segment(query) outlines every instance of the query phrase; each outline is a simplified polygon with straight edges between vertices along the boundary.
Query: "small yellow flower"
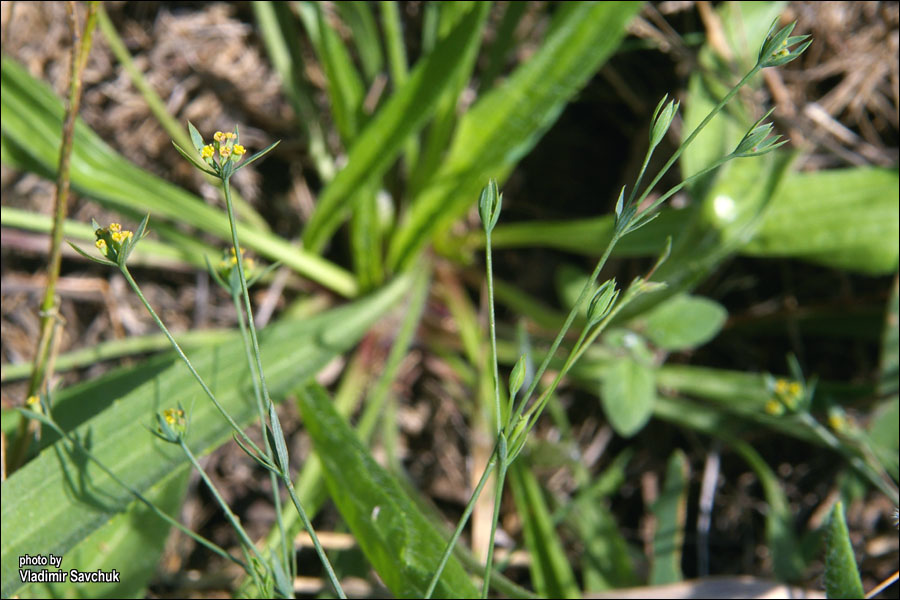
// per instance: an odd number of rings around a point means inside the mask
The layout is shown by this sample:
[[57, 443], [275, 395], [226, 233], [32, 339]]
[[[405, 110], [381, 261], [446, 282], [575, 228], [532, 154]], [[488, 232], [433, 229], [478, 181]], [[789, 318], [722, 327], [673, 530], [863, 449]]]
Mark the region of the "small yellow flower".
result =
[[201, 156], [204, 160], [212, 158], [214, 154], [215, 150], [212, 144], [208, 144], [203, 147], [201, 151]]
[[223, 159], [226, 159], [231, 154], [232, 150], [231, 148], [227, 146], [222, 146], [224, 147], [220, 147], [219, 151], [220, 155]]
[[828, 422], [831, 429], [838, 433], [840, 433], [846, 430], [848, 425], [847, 419], [839, 412], [834, 412], [830, 413], [828, 417]]
[[121, 231], [121, 225], [118, 223], [111, 223], [108, 228], [109, 231], [115, 233]]
[[798, 397], [802, 391], [802, 387], [798, 382], [794, 381], [789, 383], [788, 386], [787, 392], [792, 396]]
[[107, 250], [107, 244], [105, 240], [103, 239], [98, 239], [95, 243], [96, 247], [105, 255]]
[[225, 139], [232, 139], [236, 137], [234, 133], [232, 132], [228, 132], [224, 134]]
[[170, 425], [175, 425], [180, 423], [184, 418], [184, 410], [170, 408], [163, 411], [163, 415], [166, 422]]
[[213, 136], [215, 141], [220, 143], [224, 141], [226, 138], [226, 134], [220, 131], [217, 131]]
[[786, 393], [788, 390], [789, 386], [788, 382], [784, 379], [778, 379], [775, 384], [775, 388], [774, 390], [776, 394], [780, 395]]
[[246, 153], [245, 147], [239, 144], [235, 144], [237, 145], [234, 145], [233, 150], [235, 156], [240, 156]]
[[767, 414], [771, 415], [776, 416], [780, 415], [784, 413], [784, 406], [777, 400], [771, 397], [766, 403], [764, 409]]

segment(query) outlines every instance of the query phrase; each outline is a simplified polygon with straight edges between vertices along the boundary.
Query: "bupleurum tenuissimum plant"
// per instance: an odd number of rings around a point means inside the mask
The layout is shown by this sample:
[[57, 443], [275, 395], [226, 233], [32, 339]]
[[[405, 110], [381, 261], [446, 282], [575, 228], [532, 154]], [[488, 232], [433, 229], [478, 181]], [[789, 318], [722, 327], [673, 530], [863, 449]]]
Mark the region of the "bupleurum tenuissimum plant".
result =
[[[519, 395], [524, 382], [526, 355], [518, 360], [510, 375], [507, 405], [502, 405], [497, 357], [491, 246], [491, 234], [498, 221], [503, 198], [495, 181], [490, 181], [481, 193], [478, 209], [485, 233], [485, 252], [494, 400], [494, 412], [496, 441], [493, 452], [430, 582], [426, 597], [430, 597], [483, 488], [494, 468], [498, 471], [494, 499], [494, 509], [481, 595], [487, 598], [493, 567], [493, 550], [502, 492], [508, 468], [517, 457], [561, 380], [619, 312], [633, 299], [665, 284], [649, 281], [654, 270], [668, 257], [670, 243], [647, 277], [638, 277], [623, 291], [614, 279], [597, 286], [596, 282], [614, 247], [621, 238], [645, 225], [658, 216], [657, 210], [662, 203], [690, 182], [707, 174], [733, 159], [760, 156], [780, 147], [786, 142], [772, 132], [772, 125], [764, 122], [771, 110], [751, 126], [734, 150], [665, 192], [647, 206], [642, 205], [646, 198], [693, 140], [751, 78], [764, 68], [783, 65], [797, 58], [810, 44], [809, 36], [791, 36], [795, 23], [779, 29], [773, 24], [758, 54], [757, 62], [711, 111], [679, 147], [639, 195], [638, 191], [653, 153], [667, 132], [679, 108], [679, 103], [664, 97], [654, 111], [650, 127], [649, 146], [637, 178], [627, 197], [623, 186], [616, 203], [614, 230], [605, 250], [524, 393]], [[535, 398], [538, 385], [568, 331], [585, 302], [588, 302], [587, 320], [564, 362], [549, 385]]]
[[78, 252], [91, 260], [118, 269], [190, 371], [206, 395], [234, 431], [234, 439], [247, 454], [268, 471], [280, 534], [280, 548], [267, 557], [255, 545], [199, 463], [185, 441], [190, 432], [191, 407], [170, 407], [157, 414], [151, 432], [164, 441], [179, 446], [205, 482], [239, 537], [244, 557], [242, 561], [217, 548], [217, 552], [242, 566], [264, 596], [294, 597], [292, 583], [296, 567], [293, 546], [289, 541], [282, 517], [279, 483], [286, 489], [314, 546], [330, 581], [339, 597], [346, 597], [294, 488], [290, 475], [287, 445], [277, 412], [269, 394], [260, 356], [259, 343], [248, 292], [248, 287], [266, 272], [256, 272], [251, 259], [245, 257], [238, 238], [229, 180], [235, 172], [261, 158], [276, 146], [277, 142], [245, 159], [246, 149], [241, 143], [238, 127], [231, 132], [216, 132], [211, 143], [207, 143], [190, 122], [188, 128], [197, 156], [175, 144], [175, 148], [201, 171], [220, 180], [224, 192], [232, 236], [232, 245], [217, 268], [207, 261], [210, 274], [230, 295], [235, 305], [258, 412], [259, 422], [264, 433], [262, 449], [235, 422], [197, 371], [144, 295], [127, 267], [128, 257], [147, 232], [148, 214], [135, 232], [124, 230], [117, 222], [103, 228], [94, 222], [97, 249], [102, 256], [94, 256], [73, 245]]

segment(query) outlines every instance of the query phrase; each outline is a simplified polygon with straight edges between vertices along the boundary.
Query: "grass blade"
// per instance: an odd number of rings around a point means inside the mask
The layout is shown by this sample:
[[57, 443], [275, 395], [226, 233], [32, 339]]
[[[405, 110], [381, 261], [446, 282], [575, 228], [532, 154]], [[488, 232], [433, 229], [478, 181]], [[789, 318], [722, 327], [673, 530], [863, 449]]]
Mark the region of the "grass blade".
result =
[[427, 187], [414, 201], [411, 211], [392, 240], [388, 259], [390, 268], [397, 269], [408, 267], [420, 249], [438, 232], [446, 229], [450, 223], [468, 210], [487, 180], [494, 177], [500, 184], [519, 160], [534, 146], [546, 130], [554, 123], [566, 104], [618, 45], [627, 22], [640, 6], [636, 3], [606, 2], [601, 3], [579, 2], [533, 57], [514, 72], [506, 82], [481, 98], [461, 119], [448, 156]]
[[304, 247], [317, 251], [321, 249], [351, 207], [353, 195], [356, 191], [382, 176], [396, 159], [409, 136], [417, 132], [434, 112], [443, 93], [455, 80], [454, 75], [463, 65], [459, 58], [466, 47], [477, 41], [487, 10], [487, 4], [480, 5], [463, 19], [450, 35], [440, 42], [437, 48], [417, 63], [404, 86], [393, 94], [366, 126], [350, 150], [347, 165], [321, 193], [316, 208], [304, 234]]
[[[304, 421], [322, 462], [325, 479], [332, 499], [372, 565], [392, 593], [398, 597], [422, 597], [432, 572], [439, 559], [445, 543], [441, 536], [422, 514], [400, 485], [374, 460], [344, 419], [338, 414], [326, 392], [320, 386], [312, 385], [303, 390], [300, 400]], [[478, 592], [457, 560], [452, 556], [436, 589], [436, 597], [475, 598]]]

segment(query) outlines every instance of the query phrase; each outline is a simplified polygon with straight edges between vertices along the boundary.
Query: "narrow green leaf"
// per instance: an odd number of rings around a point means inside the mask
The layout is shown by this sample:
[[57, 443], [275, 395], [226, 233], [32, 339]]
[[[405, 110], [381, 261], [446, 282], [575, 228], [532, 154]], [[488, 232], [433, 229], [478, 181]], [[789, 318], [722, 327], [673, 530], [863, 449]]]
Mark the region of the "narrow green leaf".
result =
[[[393, 477], [375, 461], [345, 420], [338, 414], [326, 392], [318, 385], [310, 385], [300, 393], [300, 404], [306, 428], [315, 445], [317, 455], [323, 463], [323, 472], [329, 492], [342, 517], [380, 578], [395, 596], [403, 598], [422, 597], [446, 542]], [[479, 593], [455, 557], [451, 557], [435, 592], [435, 597], [474, 598]]]
[[176, 150], [186, 159], [190, 162], [198, 169], [211, 176], [216, 176], [215, 172], [209, 168], [209, 165], [202, 163], [192, 155], [182, 148], [174, 141], [172, 143]]
[[309, 152], [323, 181], [330, 181], [334, 174], [333, 161], [328, 151], [322, 126], [320, 112], [314, 103], [311, 86], [304, 76], [303, 50], [301, 46], [302, 37], [299, 32], [296, 16], [291, 10], [288, 4], [279, 2], [258, 1], [251, 3], [258, 25], [258, 31], [264, 43], [273, 68], [281, 78], [285, 94], [295, 112], [297, 124], [300, 130], [309, 140]]
[[825, 581], [826, 597], [831, 598], [864, 598], [865, 596], [844, 515], [843, 502], [836, 502], [828, 526], [826, 544], [825, 571]]
[[[471, 42], [458, 57], [459, 65], [453, 75], [454, 79], [438, 101], [433, 120], [429, 125], [423, 150], [411, 172], [409, 184], [409, 192], [412, 197], [416, 196], [433, 176], [448, 148], [456, 125], [459, 99], [473, 72], [482, 36], [479, 34], [471, 38]], [[438, 37], [442, 41], [466, 14], [478, 10], [477, 2], [457, 2], [439, 2], [440, 14], [438, 26]], [[486, 21], [482, 20], [478, 24], [482, 26]]]
[[320, 3], [316, 2], [300, 2], [296, 4], [302, 21], [325, 73], [328, 94], [334, 119], [345, 145], [349, 147], [355, 139], [360, 127], [362, 103], [365, 94], [361, 78], [342, 39], [329, 22]]
[[900, 388], [900, 277], [895, 274], [891, 295], [887, 307], [882, 334], [881, 356], [879, 366], [879, 392], [886, 395], [891, 393], [896, 394]]
[[655, 344], [661, 348], [672, 351], [692, 348], [703, 345], [718, 334], [727, 317], [727, 312], [723, 306], [711, 299], [685, 294], [679, 294], [662, 303], [644, 315], [642, 319], [645, 326], [643, 333]]
[[378, 34], [378, 30], [372, 10], [367, 2], [356, 0], [344, 2], [338, 2], [336, 6], [343, 22], [349, 27], [352, 33], [351, 38], [356, 47], [366, 81], [371, 83], [382, 68], [383, 62], [383, 55]]
[[[141, 598], [146, 596], [146, 588], [154, 576], [170, 530], [150, 509], [138, 501], [133, 501], [125, 511], [116, 515], [64, 555], [60, 570], [68, 572], [71, 568], [86, 572], [101, 570], [105, 572], [117, 571], [121, 581], [106, 583], [59, 583], [27, 584], [16, 594], [23, 598]], [[188, 481], [190, 469], [184, 466], [171, 472], [148, 490], [145, 497], [171, 516], [177, 518]]]
[[355, 191], [383, 175], [396, 159], [409, 136], [423, 127], [426, 121], [433, 113], [443, 93], [454, 80], [454, 74], [463, 66], [459, 58], [471, 44], [478, 42], [481, 25], [487, 13], [488, 4], [480, 5], [462, 20], [452, 33], [442, 40], [436, 49], [418, 62], [404, 85], [393, 94], [371, 119], [350, 150], [347, 164], [319, 196], [317, 206], [304, 234], [305, 248], [320, 250], [350, 207], [350, 202]]
[[656, 521], [656, 529], [653, 542], [653, 559], [649, 579], [650, 585], [661, 585], [683, 581], [681, 564], [687, 506], [687, 495], [689, 479], [689, 462], [683, 451], [677, 448], [671, 455], [667, 464], [665, 482], [658, 498], [652, 508]]
[[350, 237], [354, 270], [357, 274], [358, 284], [361, 290], [366, 291], [379, 285], [384, 276], [383, 265], [381, 232], [378, 223], [377, 193], [371, 189], [362, 189], [357, 193], [360, 197], [354, 201], [356, 208], [353, 212], [350, 223]]
[[630, 437], [642, 429], [652, 415], [656, 398], [654, 370], [630, 358], [621, 358], [616, 360], [603, 373], [601, 381], [600, 392], [604, 412], [614, 430], [621, 436]]
[[[71, 158], [71, 179], [73, 189], [98, 200], [105, 205], [139, 218], [150, 211], [157, 218], [170, 218], [181, 226], [188, 225], [209, 233], [224, 241], [231, 241], [230, 224], [223, 208], [209, 206], [199, 198], [137, 167], [116, 153], [82, 122], [78, 121], [75, 128], [75, 141]], [[4, 163], [12, 157], [10, 151], [15, 145], [21, 153], [30, 157], [29, 166], [45, 177], [55, 178], [63, 110], [62, 102], [46, 85], [33, 79], [19, 64], [7, 57], [2, 57], [2, 94], [0, 98], [0, 127], [4, 141], [2, 146]], [[355, 282], [349, 273], [317, 255], [303, 250], [277, 236], [258, 228], [238, 223], [239, 236], [247, 247], [272, 260], [282, 260], [284, 264], [342, 294], [351, 296], [357, 293]]]
[[[193, 124], [188, 120], [188, 128], [191, 140], [194, 146], [197, 153], [200, 153], [205, 145], [202, 136]], [[188, 154], [182, 150], [182, 155], [183, 153], [188, 158]]]
[[234, 169], [235, 173], [238, 170], [247, 166], [264, 156], [273, 149], [280, 143], [280, 139], [268, 146], [264, 149], [254, 154], [250, 157], [236, 165]]
[[571, 563], [565, 552], [563, 543], [556, 531], [543, 494], [542, 488], [535, 476], [520, 462], [515, 462], [509, 472], [509, 480], [513, 490], [517, 508], [522, 521], [525, 544], [532, 558], [530, 568], [533, 584], [538, 595], [545, 598], [579, 598], [580, 595]]
[[804, 572], [804, 562], [794, 530], [794, 514], [789, 504], [785, 493], [777, 476], [758, 452], [749, 444], [739, 439], [734, 439], [731, 443], [732, 447], [744, 458], [754, 471], [762, 485], [767, 505], [766, 518], [766, 542], [772, 557], [773, 567], [776, 575], [782, 580], [791, 581], [799, 579]]
[[537, 142], [546, 130], [555, 122], [565, 105], [615, 49], [624, 33], [624, 26], [640, 6], [636, 3], [604, 2], [600, 3], [578, 2], [544, 43], [538, 52], [516, 70], [504, 83], [480, 98], [461, 119], [446, 159], [427, 187], [414, 201], [412, 209], [392, 240], [388, 258], [390, 267], [397, 269], [409, 266], [421, 247], [470, 208], [484, 181], [492, 177], [502, 182], [515, 165]]
[[85, 258], [91, 261], [107, 266], [111, 266], [116, 267], [116, 263], [108, 259], [98, 256], [91, 255], [84, 251], [73, 243], [67, 240], [69, 244], [77, 253], [81, 255]]
[[529, 5], [525, 2], [508, 2], [492, 43], [488, 48], [487, 55], [486, 67], [479, 78], [479, 86], [482, 91], [489, 90], [497, 77], [501, 74], [506, 65], [507, 59], [515, 43], [515, 32]]

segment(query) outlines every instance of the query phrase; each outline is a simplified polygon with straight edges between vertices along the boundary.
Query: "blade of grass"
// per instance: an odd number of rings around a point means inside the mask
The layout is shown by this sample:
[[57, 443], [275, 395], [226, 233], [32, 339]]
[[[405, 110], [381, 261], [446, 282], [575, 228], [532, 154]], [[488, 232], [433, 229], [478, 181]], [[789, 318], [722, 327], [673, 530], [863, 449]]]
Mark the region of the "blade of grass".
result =
[[689, 462], [683, 451], [676, 449], [670, 456], [667, 464], [665, 482], [659, 497], [652, 507], [656, 522], [656, 528], [653, 541], [653, 559], [649, 579], [649, 585], [660, 585], [679, 582], [683, 580], [681, 564], [687, 506], [687, 495], [689, 479]]
[[525, 546], [531, 555], [530, 569], [535, 590], [539, 596], [547, 598], [578, 598], [580, 595], [571, 564], [553, 524], [540, 484], [534, 475], [520, 462], [515, 462], [509, 470], [509, 480], [518, 511], [522, 521]]
[[304, 247], [317, 251], [321, 249], [351, 207], [353, 195], [360, 188], [382, 176], [396, 159], [409, 136], [417, 132], [434, 112], [443, 93], [455, 80], [454, 74], [464, 66], [460, 59], [469, 45], [477, 43], [487, 10], [487, 4], [480, 5], [463, 19], [450, 35], [442, 40], [437, 48], [417, 63], [404, 86], [396, 91], [371, 119], [350, 150], [347, 164], [321, 193], [316, 208], [304, 234]]
[[[412, 172], [408, 187], [410, 196], [415, 198], [432, 177], [447, 149], [457, 121], [457, 104], [461, 93], [471, 77], [480, 45], [481, 36], [473, 37], [473, 43], [467, 45], [459, 58], [460, 64], [453, 74], [453, 79], [438, 101], [434, 116], [430, 124], [425, 145]], [[452, 29], [466, 13], [477, 9], [476, 2], [440, 2], [440, 15], [438, 27], [438, 39], [441, 40], [451, 33]]]
[[[372, 565], [391, 592], [398, 597], [421, 597], [444, 545], [442, 537], [419, 511], [400, 486], [371, 456], [345, 421], [336, 411], [331, 400], [321, 386], [309, 385], [300, 398], [304, 421], [324, 467], [325, 479], [332, 499]], [[438, 585], [438, 596], [472, 598], [477, 593], [468, 576], [455, 558], [451, 558]]]
[[258, 1], [251, 4], [258, 24], [260, 33], [273, 67], [281, 78], [284, 91], [294, 110], [298, 126], [308, 139], [308, 149], [320, 177], [327, 182], [333, 178], [335, 169], [333, 158], [329, 155], [319, 112], [312, 98], [312, 90], [303, 76], [304, 63], [299, 42], [301, 38], [295, 22], [295, 17], [286, 4], [267, 1]]
[[294, 4], [324, 71], [332, 114], [337, 128], [346, 147], [351, 147], [362, 125], [362, 105], [365, 94], [361, 78], [342, 39], [329, 22], [320, 3], [316, 2], [298, 2]]
[[617, 46], [624, 33], [625, 24], [639, 8], [638, 4], [605, 2], [601, 3], [577, 3], [555, 33], [549, 37], [531, 59], [516, 70], [505, 83], [480, 98], [461, 119], [446, 159], [422, 193], [414, 199], [411, 210], [391, 241], [387, 262], [392, 269], [402, 269], [411, 265], [420, 248], [471, 207], [471, 201], [490, 177], [502, 182], [515, 165], [537, 142], [546, 130], [554, 123], [566, 104]]
[[[113, 151], [92, 131], [80, 121], [75, 125], [75, 141], [72, 154], [72, 185], [76, 190], [114, 208], [146, 214], [149, 210], [156, 216], [166, 216], [182, 224], [190, 225], [224, 240], [231, 239], [229, 221], [222, 209], [206, 205], [202, 200], [138, 168]], [[44, 168], [45, 173], [56, 173], [54, 154], [59, 143], [62, 106], [58, 99], [46, 85], [31, 78], [23, 68], [10, 58], [2, 57], [2, 84], [4, 93], [0, 97], [0, 129], [5, 138], [4, 150], [13, 142]], [[316, 255], [296, 247], [279, 237], [239, 224], [239, 235], [247, 247], [272, 260], [278, 260], [302, 274], [345, 296], [354, 296], [357, 292], [355, 281], [349, 273]]]
[[514, 33], [529, 5], [524, 2], [508, 2], [503, 16], [498, 27], [493, 41], [487, 50], [487, 65], [480, 77], [479, 89], [485, 91], [490, 89], [494, 81], [500, 74], [505, 67], [507, 59], [515, 41]]
[[381, 71], [384, 61], [377, 28], [372, 10], [369, 3], [357, 0], [346, 1], [335, 4], [342, 21], [348, 26], [351, 32], [351, 38], [355, 44], [366, 82], [371, 84], [377, 74]]

